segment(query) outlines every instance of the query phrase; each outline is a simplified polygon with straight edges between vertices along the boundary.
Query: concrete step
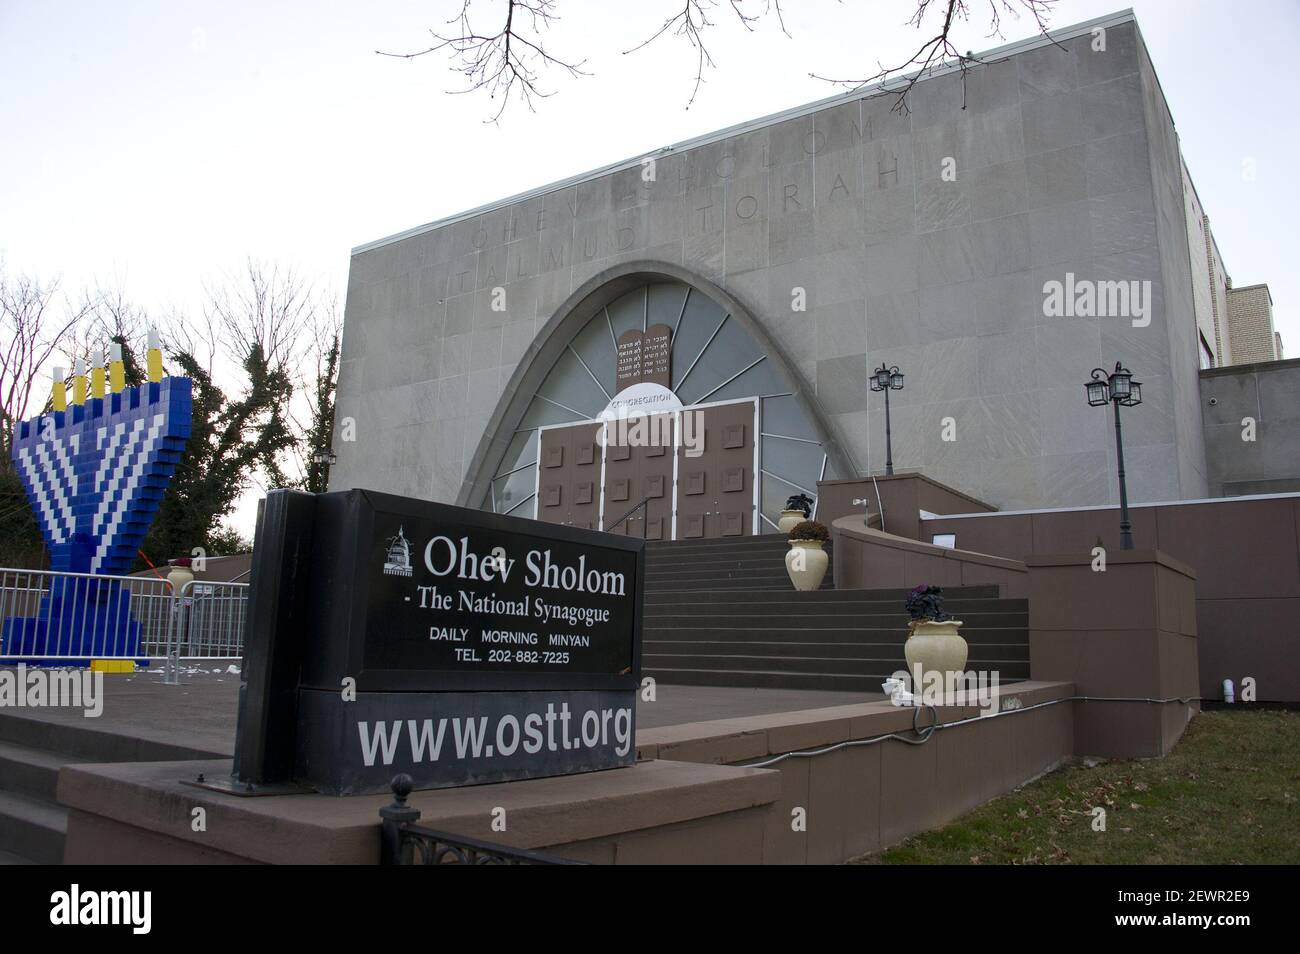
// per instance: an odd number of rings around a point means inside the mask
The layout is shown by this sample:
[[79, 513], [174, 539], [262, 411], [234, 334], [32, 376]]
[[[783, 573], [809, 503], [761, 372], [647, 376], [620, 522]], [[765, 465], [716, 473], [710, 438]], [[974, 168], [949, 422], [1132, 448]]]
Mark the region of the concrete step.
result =
[[[222, 753], [142, 739], [123, 733], [95, 728], [88, 724], [55, 722], [24, 716], [13, 710], [0, 710], [0, 741], [26, 748], [72, 756], [71, 761], [78, 759], [93, 762], [164, 761], [229, 757]], [[85, 723], [95, 723], [94, 719], [86, 719]]]
[[[838, 628], [809, 631], [800, 629], [796, 626], [729, 626], [713, 625], [679, 628], [643, 627], [643, 640], [676, 640], [686, 642], [711, 641], [737, 643], [752, 641], [782, 643], [793, 648], [809, 643], [825, 642], [846, 645], [873, 643], [902, 646], [906, 639], [906, 631], [895, 628]], [[962, 634], [968, 645], [999, 643], [1029, 645], [1024, 628], [998, 628], [963, 630]]]
[[646, 560], [647, 572], [661, 572], [665, 570], [685, 568], [700, 569], [733, 569], [738, 568], [771, 569], [778, 568], [785, 572], [785, 551], [776, 553], [755, 555], [731, 554], [722, 554], [706, 557], [662, 557]]
[[67, 810], [56, 804], [7, 791], [0, 791], [0, 849], [32, 862], [40, 864], [58, 864], [62, 863], [67, 819]]
[[[910, 621], [905, 613], [828, 612], [819, 609], [802, 612], [786, 610], [773, 610], [769, 612], [699, 612], [677, 608], [673, 612], [646, 613], [642, 625], [649, 629], [691, 629], [714, 626], [753, 626], [758, 629], [797, 630], [839, 629], [858, 630], [882, 630], [906, 634]], [[967, 612], [961, 614], [962, 627], [960, 631], [963, 637], [972, 630], [989, 629], [1027, 629], [1028, 613], [1008, 612]]]
[[[647, 541], [647, 554], [653, 556], [668, 554], [685, 554], [700, 553], [721, 550], [779, 550], [788, 549], [789, 543], [788, 538], [775, 534], [753, 536], [717, 538], [676, 541]], [[834, 544], [829, 539], [824, 545], [828, 547]]]
[[691, 579], [710, 577], [725, 579], [755, 575], [778, 582], [784, 586], [792, 588], [789, 576], [782, 561], [774, 561], [769, 564], [753, 566], [745, 566], [735, 563], [715, 563], [705, 566], [686, 566], [675, 563], [656, 568], [646, 567], [646, 580], [668, 582], [676, 578]]
[[[903, 658], [903, 642], [804, 642], [741, 640], [646, 638], [643, 642], [643, 656], [695, 654], [705, 655], [790, 656], [856, 659]], [[968, 668], [990, 668], [974, 664], [995, 660], [1028, 660], [1028, 645], [1020, 642], [968, 642]]]
[[[740, 604], [732, 603], [725, 606], [704, 606], [700, 604], [646, 602], [645, 624], [666, 625], [680, 625], [681, 620], [723, 620], [741, 616], [761, 616], [765, 619], [786, 621], [799, 620], [811, 625], [832, 624], [838, 619], [842, 625], [901, 625], [905, 630], [910, 619], [900, 607], [882, 603], [831, 602], [802, 604], [793, 602]], [[1003, 616], [1007, 623], [998, 625], [1026, 626], [1030, 617], [1027, 611], [1013, 606], [997, 606], [995, 600], [990, 599], [953, 610], [953, 619], [961, 620], [965, 629], [975, 625], [989, 625], [989, 620]]]
[[[721, 671], [758, 671], [814, 674], [819, 673], [869, 675], [892, 672], [908, 667], [900, 646], [896, 652], [869, 658], [836, 656], [707, 654], [699, 653], [666, 654], [648, 653], [643, 654], [643, 668], [652, 672], [667, 669], [687, 669]], [[978, 668], [1007, 674], [1007, 678], [1028, 678], [1028, 659], [982, 659]]]
[[[786, 552], [791, 545], [787, 538], [776, 535], [755, 537], [713, 539], [705, 541], [684, 541], [667, 543], [654, 541], [647, 542], [646, 550], [647, 558], [689, 557], [702, 556], [719, 552], [754, 553]], [[825, 549], [830, 550], [833, 546], [833, 541], [828, 540], [823, 543]]]
[[739, 537], [706, 538], [670, 541], [647, 541], [647, 553], [669, 551], [684, 552], [724, 548], [744, 548], [749, 547], [764, 548], [788, 548], [788, 539], [783, 535], [774, 533]]
[[793, 673], [780, 671], [715, 670], [663, 667], [643, 670], [643, 674], [669, 685], [716, 686], [728, 687], [806, 689], [837, 691], [857, 691], [878, 696], [882, 692], [881, 684], [894, 670], [869, 675], [822, 673]]
[[[779, 577], [739, 571], [734, 574], [722, 576], [693, 576], [687, 573], [668, 580], [646, 578], [646, 588], [647, 596], [660, 592], [728, 589], [733, 592], [796, 592], [784, 572]], [[819, 591], [833, 590], [833, 582], [828, 573]]]
[[79, 758], [4, 742], [0, 742], [0, 790], [50, 802], [55, 801], [59, 769], [64, 765], [85, 761]]
[[[746, 688], [773, 688], [860, 692], [878, 697], [882, 691], [881, 684], [894, 670], [869, 675], [830, 673], [793, 673], [777, 671], [711, 670], [682, 668], [643, 669], [643, 673], [666, 685], [716, 686]], [[1015, 678], [1007, 676], [1001, 685], [1024, 680], [1028, 677]]]
[[[810, 604], [833, 600], [888, 603], [900, 608], [904, 605], [909, 589], [842, 590], [836, 589], [807, 592], [794, 591], [786, 576], [783, 588], [777, 589], [758, 586], [745, 591], [735, 586], [714, 587], [646, 586], [646, 602], [670, 602], [674, 600], [708, 604], [801, 601]], [[1000, 599], [999, 587], [993, 585], [955, 588], [945, 591], [945, 596], [953, 601], [971, 599]]]

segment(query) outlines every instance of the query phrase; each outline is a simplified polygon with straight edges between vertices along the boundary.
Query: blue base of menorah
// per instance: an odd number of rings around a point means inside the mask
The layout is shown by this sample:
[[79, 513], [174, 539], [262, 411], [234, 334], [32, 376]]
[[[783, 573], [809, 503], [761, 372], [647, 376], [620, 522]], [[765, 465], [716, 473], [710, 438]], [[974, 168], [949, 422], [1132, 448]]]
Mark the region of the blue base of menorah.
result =
[[134, 659], [139, 665], [147, 665], [149, 660], [141, 655], [141, 624], [131, 617], [130, 594], [118, 581], [91, 577], [56, 577], [51, 583], [50, 592], [43, 597], [36, 617], [11, 617], [4, 620], [0, 636], [0, 650], [9, 662], [25, 661], [31, 664], [52, 666], [87, 665], [90, 659]]

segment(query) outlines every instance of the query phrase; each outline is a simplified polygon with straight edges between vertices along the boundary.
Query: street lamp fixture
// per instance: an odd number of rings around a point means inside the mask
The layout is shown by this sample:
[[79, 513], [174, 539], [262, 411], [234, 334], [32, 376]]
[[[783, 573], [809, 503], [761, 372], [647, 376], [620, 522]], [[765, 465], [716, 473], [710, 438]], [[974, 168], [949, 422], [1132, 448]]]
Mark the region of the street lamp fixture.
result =
[[887, 455], [886, 476], [893, 476], [892, 445], [889, 394], [890, 390], [902, 389], [904, 376], [897, 366], [889, 367], [882, 362], [882, 366], [874, 371], [870, 378], [870, 390], [878, 392], [882, 390], [885, 394], [885, 418]]
[[333, 452], [332, 448], [317, 449], [313, 454], [312, 459], [314, 464], [333, 466], [337, 461], [337, 455]]
[[1140, 382], [1132, 380], [1132, 372], [1117, 362], [1114, 371], [1108, 373], [1099, 367], [1093, 370], [1085, 388], [1089, 405], [1099, 408], [1114, 403], [1117, 460], [1121, 510], [1120, 536], [1122, 550], [1134, 549], [1127, 494], [1119, 406], [1133, 407], [1142, 403]]

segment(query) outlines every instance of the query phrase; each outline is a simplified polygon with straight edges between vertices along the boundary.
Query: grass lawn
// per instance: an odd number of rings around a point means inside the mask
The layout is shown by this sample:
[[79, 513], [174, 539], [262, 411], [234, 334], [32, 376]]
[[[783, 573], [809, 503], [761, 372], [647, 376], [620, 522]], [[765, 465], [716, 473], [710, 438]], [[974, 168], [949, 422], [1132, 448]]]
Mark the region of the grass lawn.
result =
[[[886, 851], [856, 859], [858, 863], [911, 864], [1170, 864], [1300, 864], [1300, 712], [1262, 710], [1216, 710], [1196, 716], [1171, 754], [1164, 759], [1103, 761], [1091, 766], [1076, 761], [981, 807], [941, 829], [917, 835]], [[1094, 831], [1092, 809], [1098, 805], [1106, 810], [1106, 831]]]

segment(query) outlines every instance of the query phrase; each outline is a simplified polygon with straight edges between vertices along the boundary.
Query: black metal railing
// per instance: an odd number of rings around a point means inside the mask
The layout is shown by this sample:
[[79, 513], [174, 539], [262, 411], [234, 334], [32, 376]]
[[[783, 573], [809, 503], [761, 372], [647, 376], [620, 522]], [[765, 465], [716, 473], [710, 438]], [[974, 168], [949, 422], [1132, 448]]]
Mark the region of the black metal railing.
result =
[[432, 829], [417, 825], [421, 812], [406, 803], [414, 784], [408, 774], [398, 774], [392, 781], [393, 803], [380, 809], [381, 822], [381, 865], [430, 865], [453, 864], [478, 865], [577, 865], [583, 863], [540, 852], [517, 848]]
[[622, 523], [629, 518], [638, 510], [645, 508], [645, 512], [642, 519], [642, 534], [643, 540], [646, 539], [647, 528], [648, 524], [648, 502], [655, 498], [645, 497], [622, 516], [605, 528], [605, 532], [611, 532]]

